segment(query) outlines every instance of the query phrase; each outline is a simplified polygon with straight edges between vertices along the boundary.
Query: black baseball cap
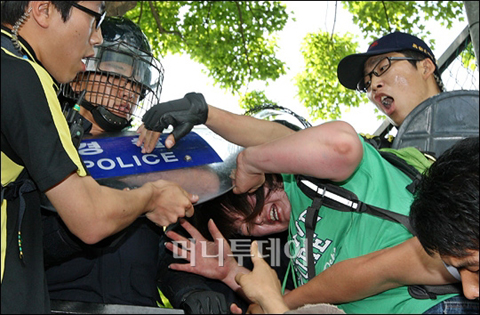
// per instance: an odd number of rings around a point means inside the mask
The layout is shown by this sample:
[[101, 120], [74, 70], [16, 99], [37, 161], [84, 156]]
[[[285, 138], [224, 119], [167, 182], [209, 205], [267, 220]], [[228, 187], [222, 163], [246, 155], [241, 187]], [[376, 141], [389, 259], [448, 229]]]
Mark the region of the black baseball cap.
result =
[[395, 32], [389, 34], [374, 41], [369, 47], [366, 53], [349, 55], [342, 59], [339, 64], [337, 70], [337, 75], [341, 84], [347, 88], [355, 90], [359, 81], [361, 80], [364, 75], [364, 62], [372, 56], [379, 55], [390, 52], [398, 52], [406, 50], [411, 50], [420, 52], [432, 60], [436, 67], [435, 71], [438, 75], [438, 68], [434, 54], [424, 41], [412, 35], [401, 32]]

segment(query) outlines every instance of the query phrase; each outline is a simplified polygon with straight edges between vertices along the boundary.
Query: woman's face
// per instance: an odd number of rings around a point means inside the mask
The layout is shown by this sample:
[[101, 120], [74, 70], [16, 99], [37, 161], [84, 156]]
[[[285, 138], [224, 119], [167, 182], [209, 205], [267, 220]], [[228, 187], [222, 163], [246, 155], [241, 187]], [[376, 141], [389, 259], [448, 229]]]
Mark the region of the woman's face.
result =
[[[258, 216], [250, 223], [245, 222], [245, 217], [237, 215], [234, 226], [242, 235], [249, 236], [263, 236], [278, 233], [288, 229], [291, 210], [290, 202], [284, 190], [283, 189], [279, 189], [269, 192], [270, 188], [264, 186], [265, 194], [265, 202], [262, 210]], [[254, 207], [256, 203], [256, 199], [255, 195], [249, 195], [248, 198], [249, 203]]]

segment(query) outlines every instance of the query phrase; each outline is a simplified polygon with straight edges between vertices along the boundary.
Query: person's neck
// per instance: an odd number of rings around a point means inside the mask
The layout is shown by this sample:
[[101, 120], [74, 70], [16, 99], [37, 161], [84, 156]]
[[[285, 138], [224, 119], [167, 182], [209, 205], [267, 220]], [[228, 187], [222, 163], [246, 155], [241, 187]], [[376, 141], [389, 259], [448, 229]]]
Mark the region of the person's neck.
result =
[[95, 122], [89, 121], [92, 122], [92, 127], [89, 133], [95, 136], [96, 135], [102, 134], [105, 133], [105, 130], [104, 130], [98, 126]]
[[2, 24], [2, 33], [9, 35], [2, 35], [2, 47], [5, 47], [13, 53], [17, 54], [18, 56], [33, 59], [37, 61], [36, 55], [33, 49], [27, 41], [19, 34], [17, 34], [17, 41], [20, 46], [20, 49], [15, 46], [13, 38], [14, 39], [12, 26], [9, 24]]
[[91, 112], [83, 107], [81, 107], [80, 110], [80, 114], [87, 120], [92, 124], [92, 126], [89, 132], [89, 133], [93, 135], [97, 135], [101, 134], [105, 132], [95, 121]]
[[25, 45], [27, 50], [32, 54], [35, 59], [37, 63], [41, 64], [44, 68], [42, 61], [41, 46], [41, 41], [49, 41], [45, 39], [44, 40], [44, 36], [36, 30], [34, 28], [31, 24], [28, 19], [22, 26], [17, 33], [19, 41], [21, 41], [23, 45]]
[[427, 82], [427, 99], [441, 93], [441, 91], [433, 75], [432, 75]]

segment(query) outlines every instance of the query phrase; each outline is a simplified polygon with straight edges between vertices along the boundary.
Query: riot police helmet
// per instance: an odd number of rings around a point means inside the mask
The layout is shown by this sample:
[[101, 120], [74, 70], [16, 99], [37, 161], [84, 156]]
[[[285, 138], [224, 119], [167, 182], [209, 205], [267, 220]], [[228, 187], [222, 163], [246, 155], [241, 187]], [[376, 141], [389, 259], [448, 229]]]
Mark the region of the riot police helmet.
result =
[[107, 17], [101, 26], [103, 38], [103, 44], [94, 47], [94, 56], [84, 59], [85, 71], [79, 73], [74, 80], [61, 88], [65, 97], [76, 98], [81, 91], [86, 90], [85, 100], [79, 104], [90, 111], [97, 124], [106, 131], [118, 131], [130, 125], [133, 117], [141, 118], [147, 110], [160, 101], [160, 97], [164, 75], [164, 70], [159, 60], [153, 55], [152, 50], [147, 38], [138, 25], [124, 17]]

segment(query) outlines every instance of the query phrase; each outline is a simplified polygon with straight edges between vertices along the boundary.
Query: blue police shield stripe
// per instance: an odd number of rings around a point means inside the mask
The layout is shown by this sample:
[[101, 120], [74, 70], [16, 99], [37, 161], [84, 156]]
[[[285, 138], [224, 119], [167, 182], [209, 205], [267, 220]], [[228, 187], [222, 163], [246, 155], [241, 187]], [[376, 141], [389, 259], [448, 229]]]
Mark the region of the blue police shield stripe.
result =
[[172, 149], [168, 149], [164, 146], [164, 142], [168, 134], [162, 134], [153, 152], [149, 154], [141, 154], [141, 148], [136, 146], [138, 135], [90, 139], [86, 139], [82, 141], [79, 148], [79, 152], [92, 177], [97, 180], [99, 179], [170, 170], [204, 165], [223, 161], [213, 148], [201, 137], [196, 132], [190, 132], [175, 145]]

